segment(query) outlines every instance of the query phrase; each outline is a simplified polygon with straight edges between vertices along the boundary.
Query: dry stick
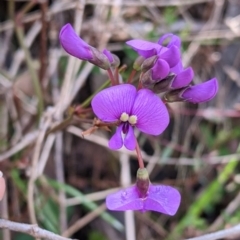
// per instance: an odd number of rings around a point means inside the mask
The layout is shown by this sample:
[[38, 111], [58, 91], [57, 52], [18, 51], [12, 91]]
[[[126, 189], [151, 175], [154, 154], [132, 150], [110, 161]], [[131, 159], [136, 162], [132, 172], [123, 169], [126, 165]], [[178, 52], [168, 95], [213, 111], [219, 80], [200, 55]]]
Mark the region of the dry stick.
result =
[[45, 0], [45, 1], [40, 2], [40, 6], [41, 12], [42, 18], [41, 16], [42, 27], [40, 37], [41, 35], [40, 44], [40, 50], [41, 48], [40, 55], [40, 67], [39, 78], [42, 83], [44, 82], [45, 74], [46, 74], [47, 62], [47, 22], [46, 15], [48, 7], [48, 1]]
[[[9, 210], [8, 205], [8, 189], [6, 189], [5, 192], [4, 196], [1, 202], [0, 203], [1, 207], [0, 209], [2, 210], [1, 213], [1, 217], [3, 218], [7, 218], [7, 220], [9, 216], [8, 211]], [[3, 239], [6, 240], [11, 240], [11, 237], [9, 229], [4, 229], [3, 232]]]
[[40, 132], [36, 130], [36, 131], [31, 132], [27, 134], [23, 137], [21, 141], [14, 146], [12, 148], [0, 155], [0, 162], [7, 159], [23, 149], [33, 143], [36, 139], [39, 133]]
[[51, 232], [38, 227], [37, 225], [33, 225], [21, 223], [13, 222], [8, 220], [0, 219], [0, 228], [4, 229], [8, 229], [12, 231], [21, 232], [32, 236], [36, 238], [42, 238], [50, 240], [74, 240], [72, 239], [63, 237], [58, 235]]
[[[106, 196], [119, 190], [121, 188], [112, 188], [110, 189], [109, 189], [101, 191], [88, 194], [85, 195], [85, 198], [89, 199], [91, 201], [98, 201], [106, 198]], [[70, 198], [66, 199], [65, 204], [67, 207], [72, 206], [79, 205], [83, 202], [83, 198], [81, 197], [72, 197], [74, 198]]]
[[30, 178], [28, 184], [27, 198], [28, 200], [28, 208], [30, 216], [30, 222], [36, 224], [37, 222], [34, 206], [34, 184], [38, 174], [37, 168], [36, 168], [40, 154], [42, 146], [46, 132], [50, 124], [51, 119], [49, 118], [45, 123], [45, 124], [39, 134], [36, 142], [33, 156], [32, 163], [31, 173]]
[[[130, 160], [129, 155], [128, 155], [124, 153], [120, 153], [119, 158], [121, 166], [120, 180], [122, 187], [128, 187], [131, 183], [131, 179]], [[135, 240], [136, 238], [135, 224], [134, 213], [133, 211], [126, 211], [124, 212], [125, 226], [125, 232], [126, 240]]]
[[[66, 109], [68, 107], [71, 94], [70, 94], [72, 89], [73, 83], [73, 76], [75, 72], [76, 62], [77, 61], [74, 57], [70, 57], [69, 60], [66, 71], [64, 81], [59, 98], [58, 104], [56, 104], [56, 112], [55, 117], [60, 120], [62, 120], [62, 117], [63, 113]], [[55, 162], [57, 166], [56, 172], [57, 174], [57, 178], [59, 182], [63, 183], [65, 182], [64, 177], [62, 150], [63, 144], [62, 133], [58, 133], [56, 145], [56, 151], [61, 150], [56, 156]], [[80, 32], [82, 24], [84, 7], [85, 7], [85, 1], [83, 0], [79, 0], [76, 8], [75, 15], [74, 25], [76, 32]], [[65, 194], [63, 190], [59, 191], [60, 209], [60, 218], [61, 230], [65, 230], [67, 227], [67, 222], [66, 211], [64, 201], [65, 203]]]
[[240, 236], [240, 224], [237, 225], [228, 229], [219, 231], [212, 233], [197, 237], [193, 238], [185, 239], [188, 240], [214, 240], [227, 238], [232, 239], [230, 238], [235, 238]]
[[[54, 161], [55, 159], [56, 178], [59, 183], [65, 183], [64, 173], [63, 158], [63, 134], [62, 132], [58, 132], [56, 135], [55, 146], [55, 156]], [[64, 232], [67, 228], [67, 218], [65, 204], [65, 198], [66, 200], [65, 192], [62, 190], [60, 190], [58, 196], [59, 196], [60, 214], [60, 226], [61, 232]]]
[[[161, 0], [163, 1], [155, 0], [149, 0], [145, 2], [141, 2], [134, 0], [135, 1], [124, 0], [126, 1], [122, 1], [122, 5], [125, 6], [148, 6], [156, 7], [157, 6], [165, 7], [170, 6], [177, 6], [188, 5], [192, 5], [207, 2], [211, 2], [214, 0]], [[100, 0], [102, 1], [96, 0], [87, 0], [86, 2], [87, 4], [100, 5], [114, 5], [115, 3], [115, 1], [109, 0]]]
[[79, 230], [90, 222], [97, 217], [103, 212], [107, 209], [106, 208], [105, 203], [101, 205], [93, 211], [88, 214], [84, 217], [75, 222], [72, 226], [65, 231], [62, 235], [66, 237], [70, 236]]
[[[155, 161], [159, 164], [174, 165], [187, 165], [192, 166], [196, 164], [193, 158], [188, 158], [184, 157], [178, 158], [168, 158], [164, 159], [164, 162], [162, 162], [160, 157], [154, 156], [148, 156], [145, 152], [141, 152], [143, 158], [145, 162], [148, 162]], [[235, 153], [237, 154], [231, 154], [223, 156], [210, 156], [212, 157], [204, 156], [202, 157], [200, 163], [211, 164], [225, 164], [229, 162], [230, 161], [240, 161], [240, 153]], [[93, 142], [108, 149], [108, 142], [109, 140], [105, 138], [95, 134], [91, 134], [85, 138], [85, 140]], [[68, 126], [67, 131], [79, 137], [80, 137], [83, 131], [83, 130], [74, 126]], [[117, 152], [127, 153], [128, 155], [133, 157], [137, 157], [136, 153], [132, 152], [134, 151], [129, 151], [125, 149], [119, 149], [121, 150], [117, 150]]]

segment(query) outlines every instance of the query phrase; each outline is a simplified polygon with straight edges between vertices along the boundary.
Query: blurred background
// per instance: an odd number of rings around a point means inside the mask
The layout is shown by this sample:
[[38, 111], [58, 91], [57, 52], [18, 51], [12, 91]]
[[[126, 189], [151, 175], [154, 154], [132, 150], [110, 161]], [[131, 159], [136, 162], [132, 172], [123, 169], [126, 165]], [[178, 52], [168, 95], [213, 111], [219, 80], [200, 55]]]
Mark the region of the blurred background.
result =
[[[78, 239], [101, 240], [112, 239], [116, 240], [183, 239], [231, 227], [240, 222], [240, 164], [240, 120], [240, 0], [54, 0], [11, 0], [7, 1], [1, 0], [0, 13], [0, 168], [7, 182], [7, 188], [4, 199], [0, 203], [0, 217], [23, 223], [36, 223], [43, 228], [67, 237]], [[82, 139], [81, 133], [92, 126], [93, 115], [89, 108], [89, 98], [100, 88], [106, 87], [107, 74], [93, 65], [74, 58], [66, 54], [59, 44], [58, 35], [61, 27], [67, 23], [71, 23], [77, 32], [86, 42], [100, 50], [106, 48], [116, 54], [121, 61], [123, 81], [127, 79], [137, 54], [125, 45], [125, 41], [132, 39], [143, 39], [156, 42], [162, 34], [172, 32], [182, 38], [182, 56], [185, 67], [192, 66], [195, 72], [194, 84], [200, 83], [215, 77], [219, 80], [219, 91], [216, 97], [208, 103], [197, 105], [186, 103], [172, 103], [167, 105], [172, 119], [169, 128], [160, 136], [154, 137], [138, 133], [138, 138], [152, 183], [175, 186], [181, 192], [182, 200], [179, 210], [175, 216], [171, 217], [153, 212], [111, 212], [106, 209], [104, 202], [108, 194], [135, 182], [138, 165], [134, 152], [123, 150], [113, 152], [108, 147], [108, 140], [112, 133], [100, 130]], [[34, 237], [6, 230], [0, 230], [0, 240], [30, 240]], [[77, 114], [79, 105], [86, 107], [86, 111]]]

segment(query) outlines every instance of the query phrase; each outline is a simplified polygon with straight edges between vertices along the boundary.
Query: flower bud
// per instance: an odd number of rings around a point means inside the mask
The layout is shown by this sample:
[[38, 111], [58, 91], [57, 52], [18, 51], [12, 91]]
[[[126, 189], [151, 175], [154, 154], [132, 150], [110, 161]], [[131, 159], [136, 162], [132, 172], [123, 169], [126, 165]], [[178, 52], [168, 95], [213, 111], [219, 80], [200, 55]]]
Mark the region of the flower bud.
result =
[[110, 62], [107, 56], [103, 53], [97, 50], [96, 48], [90, 47], [91, 52], [93, 57], [94, 58], [88, 61], [90, 62], [97, 66], [106, 70], [108, 70], [110, 67]]
[[141, 56], [137, 57], [138, 58], [134, 61], [133, 65], [133, 69], [137, 71], [140, 71], [141, 69], [142, 63], [144, 62], [145, 58]]
[[136, 185], [141, 197], [146, 197], [150, 182], [149, 181], [149, 175], [146, 168], [139, 168], [137, 172], [137, 178]]
[[185, 101], [185, 100], [182, 96], [183, 93], [188, 87], [180, 89], [179, 89], [167, 92], [163, 97], [166, 102], [172, 102]]
[[174, 74], [170, 75], [169, 75], [164, 79], [158, 82], [154, 85], [153, 90], [155, 93], [159, 93], [168, 91], [169, 90], [176, 75]]
[[144, 60], [141, 66], [142, 73], [143, 72], [145, 72], [151, 69], [155, 64], [158, 57], [159, 56], [155, 55], [153, 56], [148, 58]]
[[140, 80], [143, 86], [147, 88], [151, 88], [156, 82], [156, 81], [152, 79], [152, 71], [151, 69], [149, 70], [141, 75]]

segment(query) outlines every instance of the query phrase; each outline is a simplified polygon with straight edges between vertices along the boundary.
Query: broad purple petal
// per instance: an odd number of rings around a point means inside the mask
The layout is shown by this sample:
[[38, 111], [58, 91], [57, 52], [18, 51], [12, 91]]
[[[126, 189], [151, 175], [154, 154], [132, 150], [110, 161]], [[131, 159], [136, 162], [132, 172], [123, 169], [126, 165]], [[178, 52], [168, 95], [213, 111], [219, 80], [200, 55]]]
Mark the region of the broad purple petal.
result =
[[127, 133], [125, 136], [124, 141], [124, 146], [129, 150], [134, 150], [136, 146], [136, 139], [134, 133], [133, 127], [131, 126], [130, 125]]
[[119, 125], [121, 126], [117, 127], [115, 134], [110, 138], [112, 139], [110, 139], [108, 144], [110, 149], [115, 150], [116, 150], [120, 149], [123, 145], [122, 130], [123, 125]]
[[153, 186], [155, 185], [150, 185], [149, 189], [149, 193], [144, 203], [144, 209], [146, 210], [150, 210], [159, 212], [170, 215], [175, 215], [179, 207], [181, 200], [181, 196], [177, 189], [174, 188], [169, 186], [159, 185]]
[[154, 65], [152, 69], [152, 79], [155, 80], [159, 80], [163, 79], [168, 75], [170, 70], [169, 65], [165, 60], [159, 58]]
[[180, 60], [180, 56], [181, 57], [179, 48], [174, 45], [172, 45], [168, 50], [164, 52], [159, 55], [161, 59], [163, 59], [169, 64], [170, 68], [175, 67], [173, 66], [177, 65]]
[[121, 190], [115, 193], [108, 195], [106, 199], [106, 205], [109, 210], [121, 211], [132, 210], [142, 210], [143, 208], [143, 200], [139, 198], [138, 191], [137, 193], [136, 186], [132, 186], [123, 190]]
[[162, 49], [162, 48], [159, 44], [150, 42], [148, 41], [136, 39], [135, 40], [131, 40], [126, 42], [126, 44], [133, 48], [138, 54], [146, 58], [148, 58], [154, 55]]
[[200, 103], [205, 102], [210, 100], [217, 94], [218, 88], [218, 82], [216, 78], [214, 78], [204, 83], [203, 83], [195, 85], [196, 86], [191, 86], [184, 91], [181, 96], [182, 97], [187, 101], [194, 103]]
[[71, 55], [80, 59], [85, 60], [92, 60], [93, 58], [92, 54], [90, 50], [90, 46], [79, 37], [74, 30], [70, 24], [66, 24], [66, 25], [62, 27], [60, 32], [59, 35], [60, 42], [65, 51]]
[[103, 52], [104, 55], [107, 56], [108, 59], [111, 64], [113, 61], [114, 60], [112, 55], [111, 52], [106, 49], [104, 49]]
[[134, 103], [137, 91], [135, 87], [133, 85], [127, 84], [124, 84], [120, 85], [114, 86], [103, 90], [96, 94], [91, 103], [93, 111], [100, 120], [107, 122], [111, 122], [116, 121], [120, 119], [122, 113], [124, 113], [124, 112], [129, 114], [132, 108], [133, 104]]
[[180, 48], [181, 44], [181, 41], [179, 37], [171, 33], [166, 33], [168, 34], [164, 34], [158, 41], [158, 44], [162, 45], [165, 39], [171, 38], [167, 46], [168, 47], [172, 47], [170, 46], [174, 45], [179, 48]]
[[188, 68], [184, 70], [178, 74], [177, 75], [174, 79], [171, 85], [172, 90], [173, 89], [177, 89], [185, 87], [189, 85], [192, 80], [194, 76], [193, 68], [189, 67]]
[[175, 66], [170, 69], [171, 72], [177, 74], [178, 74], [183, 71], [183, 68], [182, 61], [179, 61]]
[[160, 99], [160, 98], [151, 91], [147, 89], [143, 89], [139, 90], [133, 106], [132, 113], [132, 114], [137, 116], [137, 122], [136, 127], [143, 132], [148, 134], [157, 135], [161, 134], [166, 128], [168, 126], [169, 122], [169, 116], [168, 111], [165, 105]]

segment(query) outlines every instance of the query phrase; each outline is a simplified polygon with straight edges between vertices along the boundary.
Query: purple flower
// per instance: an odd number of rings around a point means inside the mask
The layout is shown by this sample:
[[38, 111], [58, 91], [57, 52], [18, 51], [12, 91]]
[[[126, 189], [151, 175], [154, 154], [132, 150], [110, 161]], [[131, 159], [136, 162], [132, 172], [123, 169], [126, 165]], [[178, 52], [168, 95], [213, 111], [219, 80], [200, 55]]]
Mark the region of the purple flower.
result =
[[161, 80], [156, 83], [155, 83], [153, 88], [156, 93], [164, 92], [177, 89], [180, 89], [189, 85], [191, 82], [194, 76], [193, 68], [189, 67], [185, 69], [184, 69], [180, 72], [177, 74], [171, 74], [167, 77], [166, 78]]
[[92, 101], [92, 108], [97, 117], [102, 121], [108, 123], [119, 122], [116, 132], [109, 141], [109, 147], [115, 150], [120, 148], [124, 145], [128, 150], [134, 150], [136, 145], [136, 140], [134, 134], [134, 127], [136, 127], [142, 132], [153, 135], [159, 135], [165, 130], [169, 122], [169, 115], [165, 105], [153, 92], [147, 89], [142, 89], [137, 91], [135, 87], [129, 84], [124, 84], [115, 86], [105, 89], [97, 94], [95, 96]]
[[203, 83], [198, 84], [193, 86], [189, 86], [186, 90], [185, 89], [181, 95], [182, 98], [189, 102], [196, 103], [200, 103], [208, 101], [212, 99], [217, 94], [218, 90], [218, 82], [216, 78], [214, 78], [210, 80]]
[[194, 103], [201, 103], [206, 102], [212, 99], [217, 94], [218, 90], [218, 82], [216, 78], [214, 78], [210, 80], [193, 86], [189, 86], [184, 88], [173, 91], [168, 92], [165, 96], [166, 101], [170, 102], [181, 101], [186, 101]]
[[169, 186], [159, 185], [154, 185], [150, 184], [147, 192], [145, 197], [140, 194], [138, 189], [136, 185], [117, 192], [106, 197], [106, 205], [109, 210], [119, 211], [134, 210], [138, 210], [143, 212], [149, 210], [163, 213], [171, 216], [175, 214], [180, 204], [181, 198], [180, 193], [174, 188]]
[[[140, 55], [144, 57], [144, 58], [148, 58], [153, 56], [157, 54], [158, 58], [156, 61], [155, 68], [153, 69], [152, 76], [153, 79], [159, 79], [159, 73], [156, 72], [161, 72], [163, 71], [168, 73], [170, 68], [171, 68], [178, 64], [178, 63], [180, 59], [180, 51], [178, 47], [173, 44], [172, 45], [168, 47], [164, 47], [156, 43], [154, 43], [142, 40], [134, 39], [136, 40], [131, 40], [126, 42], [126, 44], [130, 46]], [[161, 76], [162, 77], [163, 73]]]
[[93, 60], [93, 55], [91, 50], [91, 46], [90, 46], [83, 40], [77, 35], [72, 26], [68, 23], [61, 28], [59, 35], [60, 42], [65, 51], [71, 55], [80, 59], [90, 61], [88, 60]]
[[170, 215], [174, 215], [179, 207], [181, 199], [180, 193], [175, 189], [169, 186], [159, 185], [154, 185], [150, 184], [149, 177], [148, 173], [146, 168], [139, 168], [137, 172], [137, 181], [135, 185], [124, 190], [121, 190], [116, 193], [109, 195], [106, 199], [106, 205], [109, 210], [121, 211], [132, 210], [138, 210], [143, 212], [149, 210], [155, 211]]
[[104, 69], [109, 69], [111, 65], [115, 65], [115, 60], [119, 61], [118, 60], [115, 56], [111, 54], [108, 50], [104, 49], [102, 53], [97, 50], [97, 49], [93, 47], [88, 44], [77, 35], [72, 26], [69, 23], [62, 27], [60, 31], [59, 36], [60, 42], [65, 51], [71, 55], [82, 60], [85, 60], [90, 62]]

